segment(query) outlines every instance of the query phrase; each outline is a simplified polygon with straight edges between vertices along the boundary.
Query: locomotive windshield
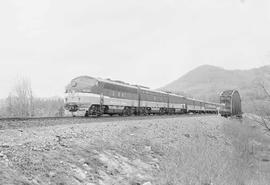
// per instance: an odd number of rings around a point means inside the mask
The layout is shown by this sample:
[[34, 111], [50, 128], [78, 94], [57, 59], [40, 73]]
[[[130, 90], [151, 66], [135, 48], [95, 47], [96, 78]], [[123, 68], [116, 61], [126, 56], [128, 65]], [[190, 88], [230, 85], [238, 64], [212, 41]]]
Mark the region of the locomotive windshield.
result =
[[97, 85], [98, 81], [95, 79], [90, 77], [84, 76], [83, 77], [79, 77], [72, 80], [68, 86], [66, 88], [66, 93], [77, 92], [83, 92], [88, 93], [86, 92], [91, 92], [92, 87], [96, 85]]

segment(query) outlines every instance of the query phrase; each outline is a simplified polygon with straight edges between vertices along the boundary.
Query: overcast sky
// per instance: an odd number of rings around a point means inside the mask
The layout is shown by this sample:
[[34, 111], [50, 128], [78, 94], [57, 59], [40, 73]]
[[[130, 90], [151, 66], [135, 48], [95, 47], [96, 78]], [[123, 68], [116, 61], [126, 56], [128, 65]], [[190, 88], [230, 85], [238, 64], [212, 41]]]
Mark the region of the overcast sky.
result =
[[33, 89], [36, 96], [54, 96], [63, 94], [65, 85], [73, 78], [80, 75], [87, 75], [98, 77], [115, 79], [156, 88], [160, 87], [178, 78], [195, 67], [205, 64], [215, 65], [229, 69], [247, 69], [264, 65], [270, 64], [270, 0], [112, 0], [10, 0], [0, 2], [0, 21], [1, 25], [0, 34], [0, 98], [7, 96], [17, 76], [25, 76], [31, 80]]

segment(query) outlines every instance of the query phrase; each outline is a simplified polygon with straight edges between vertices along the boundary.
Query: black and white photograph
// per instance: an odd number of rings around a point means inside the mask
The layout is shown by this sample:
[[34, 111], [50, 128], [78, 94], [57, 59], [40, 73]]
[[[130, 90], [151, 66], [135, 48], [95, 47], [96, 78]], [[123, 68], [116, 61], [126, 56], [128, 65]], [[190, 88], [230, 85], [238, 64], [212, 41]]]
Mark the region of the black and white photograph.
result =
[[0, 6], [0, 185], [270, 185], [270, 0], [60, 0], [2, 0]]

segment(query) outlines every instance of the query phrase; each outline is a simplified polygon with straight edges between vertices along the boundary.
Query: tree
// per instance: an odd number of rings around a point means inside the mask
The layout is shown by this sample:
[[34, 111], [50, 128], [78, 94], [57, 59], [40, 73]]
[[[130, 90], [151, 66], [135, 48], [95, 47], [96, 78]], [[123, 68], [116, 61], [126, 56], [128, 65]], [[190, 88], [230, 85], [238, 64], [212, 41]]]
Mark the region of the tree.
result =
[[[270, 111], [269, 107], [265, 107], [257, 108], [259, 107], [255, 104], [257, 103], [253, 103], [254, 106], [259, 114], [259, 116], [258, 117], [254, 117], [253, 120], [260, 124], [269, 132], [270, 132]], [[258, 85], [263, 92], [265, 96], [266, 96], [265, 101], [270, 103], [270, 92], [268, 91], [263, 83], [258, 83]]]
[[[266, 111], [265, 111], [266, 113], [264, 117], [261, 117], [261, 123], [269, 132], [270, 130], [270, 112]], [[270, 93], [265, 87], [262, 83], [260, 85], [263, 90], [263, 91], [266, 95], [267, 96], [266, 101], [269, 101], [270, 99]]]
[[25, 78], [20, 78], [22, 79], [18, 79], [12, 91], [7, 99], [7, 111], [9, 116], [22, 117], [32, 117], [34, 114], [33, 98], [33, 94], [30, 80], [29, 80]]

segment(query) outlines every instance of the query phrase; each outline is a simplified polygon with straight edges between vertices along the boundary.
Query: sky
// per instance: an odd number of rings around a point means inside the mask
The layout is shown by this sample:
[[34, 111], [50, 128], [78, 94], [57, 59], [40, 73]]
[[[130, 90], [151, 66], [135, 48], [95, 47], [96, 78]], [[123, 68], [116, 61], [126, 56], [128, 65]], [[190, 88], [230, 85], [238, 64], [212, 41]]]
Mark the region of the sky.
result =
[[60, 96], [64, 95], [64, 89], [71, 79], [81, 75], [87, 75], [95, 77], [108, 78], [146, 86], [153, 88], [159, 88], [175, 80], [189, 71], [201, 65], [208, 64], [222, 67], [226, 69], [248, 69], [270, 64], [270, 0], [264, 0], [131, 0], [36, 0], [11, 0], [0, 2], [0, 98], [6, 97], [13, 88], [18, 78], [28, 78], [31, 82], [34, 95], [40, 97]]

